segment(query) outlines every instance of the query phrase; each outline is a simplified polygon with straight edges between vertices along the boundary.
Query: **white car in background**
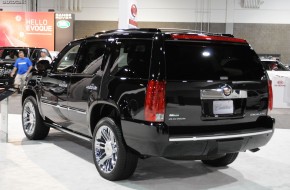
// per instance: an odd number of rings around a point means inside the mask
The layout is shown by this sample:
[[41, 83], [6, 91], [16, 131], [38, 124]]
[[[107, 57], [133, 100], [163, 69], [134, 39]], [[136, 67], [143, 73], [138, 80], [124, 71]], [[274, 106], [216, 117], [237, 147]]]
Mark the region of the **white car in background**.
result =
[[51, 56], [53, 61], [55, 58], [56, 58], [59, 53], [59, 51], [49, 51], [49, 52]]
[[279, 61], [274, 59], [269, 59], [261, 58], [261, 61], [264, 67], [267, 71], [290, 71], [290, 69], [285, 65]]
[[286, 109], [290, 108], [290, 73], [290, 69], [286, 67], [287, 66], [283, 64], [279, 61], [275, 59], [267, 58], [260, 58], [262, 63], [267, 71], [269, 77], [272, 82], [273, 96], [273, 107], [276, 108], [286, 108]]

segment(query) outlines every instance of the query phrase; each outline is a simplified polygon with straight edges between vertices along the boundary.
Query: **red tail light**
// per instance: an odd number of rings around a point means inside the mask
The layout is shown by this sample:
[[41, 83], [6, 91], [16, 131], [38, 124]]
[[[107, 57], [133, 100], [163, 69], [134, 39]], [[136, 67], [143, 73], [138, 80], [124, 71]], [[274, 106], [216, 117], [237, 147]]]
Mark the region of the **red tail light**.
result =
[[273, 109], [273, 93], [272, 86], [272, 82], [270, 79], [268, 82], [268, 95], [269, 93], [268, 98], [268, 109], [271, 110]]
[[145, 120], [151, 122], [162, 122], [164, 121], [165, 107], [165, 88], [166, 82], [164, 81], [160, 81], [150, 80], [148, 83], [146, 91], [145, 104]]

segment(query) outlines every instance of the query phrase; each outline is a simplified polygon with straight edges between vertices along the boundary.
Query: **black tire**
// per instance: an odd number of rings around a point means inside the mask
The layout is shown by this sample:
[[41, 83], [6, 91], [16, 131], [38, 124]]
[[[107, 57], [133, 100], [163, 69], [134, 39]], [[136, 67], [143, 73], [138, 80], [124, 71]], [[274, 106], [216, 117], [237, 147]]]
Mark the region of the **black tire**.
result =
[[[31, 140], [41, 140], [47, 137], [48, 133], [49, 133], [50, 127], [47, 126], [43, 124], [43, 120], [39, 112], [38, 106], [36, 101], [34, 97], [32, 96], [28, 96], [24, 101], [23, 105], [22, 114], [22, 122], [23, 130], [27, 138]], [[33, 114], [34, 112], [34, 116]]]
[[234, 162], [236, 159], [239, 153], [228, 153], [224, 156], [216, 159], [210, 160], [202, 160], [203, 163], [207, 165], [209, 165], [215, 167], [221, 167], [226, 166]]
[[[134, 154], [126, 145], [124, 142], [120, 128], [116, 124], [112, 118], [106, 117], [98, 122], [94, 130], [93, 137], [92, 145], [93, 149], [93, 157], [95, 165], [100, 175], [104, 178], [108, 180], [113, 181], [121, 180], [129, 178], [134, 172], [137, 166], [138, 160], [138, 155]], [[109, 141], [104, 138], [105, 137], [104, 132], [109, 136]], [[108, 145], [101, 146], [103, 142], [108, 142]], [[101, 159], [101, 155], [105, 158], [107, 156], [111, 158]], [[102, 160], [107, 160], [107, 161], [102, 164]], [[103, 148], [95, 148], [98, 146]], [[111, 132], [113, 135], [115, 136], [111, 136]], [[114, 147], [118, 147], [115, 150]], [[105, 170], [111, 170], [109, 171], [103, 171]]]

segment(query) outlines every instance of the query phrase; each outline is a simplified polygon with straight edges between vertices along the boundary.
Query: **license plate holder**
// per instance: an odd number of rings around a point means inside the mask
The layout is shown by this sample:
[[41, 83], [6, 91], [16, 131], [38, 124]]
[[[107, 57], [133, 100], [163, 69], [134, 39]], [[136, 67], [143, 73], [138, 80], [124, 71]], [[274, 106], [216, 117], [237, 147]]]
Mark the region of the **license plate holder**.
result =
[[215, 100], [217, 101], [213, 101], [213, 114], [215, 115], [232, 114], [233, 114], [234, 111], [233, 100]]

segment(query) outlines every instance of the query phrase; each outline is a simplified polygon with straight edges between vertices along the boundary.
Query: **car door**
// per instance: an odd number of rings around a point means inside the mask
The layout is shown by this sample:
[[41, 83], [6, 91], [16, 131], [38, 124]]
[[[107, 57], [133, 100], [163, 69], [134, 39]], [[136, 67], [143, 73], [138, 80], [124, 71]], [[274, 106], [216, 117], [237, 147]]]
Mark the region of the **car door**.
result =
[[35, 65], [38, 60], [40, 56], [40, 49], [36, 49], [38, 48], [34, 49], [31, 49], [30, 61], [31, 60], [33, 64], [33, 66], [35, 66]]
[[70, 76], [70, 84], [68, 92], [68, 116], [70, 124], [69, 129], [84, 135], [90, 136], [90, 132], [88, 129], [87, 115], [88, 105], [88, 101], [90, 97], [97, 97], [100, 87], [101, 82], [102, 72], [101, 66], [106, 59], [105, 54], [106, 44], [104, 40], [91, 40], [87, 41], [80, 51], [80, 55], [77, 62], [75, 66], [75, 71]]
[[40, 78], [41, 88], [41, 105], [42, 113], [49, 119], [55, 123], [65, 127], [69, 125], [68, 117], [67, 96], [67, 91], [69, 84], [70, 80], [69, 75], [72, 74], [75, 68], [74, 65], [79, 48], [80, 50], [81, 43], [77, 42], [68, 45], [61, 53], [58, 59], [53, 62], [54, 67], [51, 73], [48, 73], [47, 76], [43, 76]]

